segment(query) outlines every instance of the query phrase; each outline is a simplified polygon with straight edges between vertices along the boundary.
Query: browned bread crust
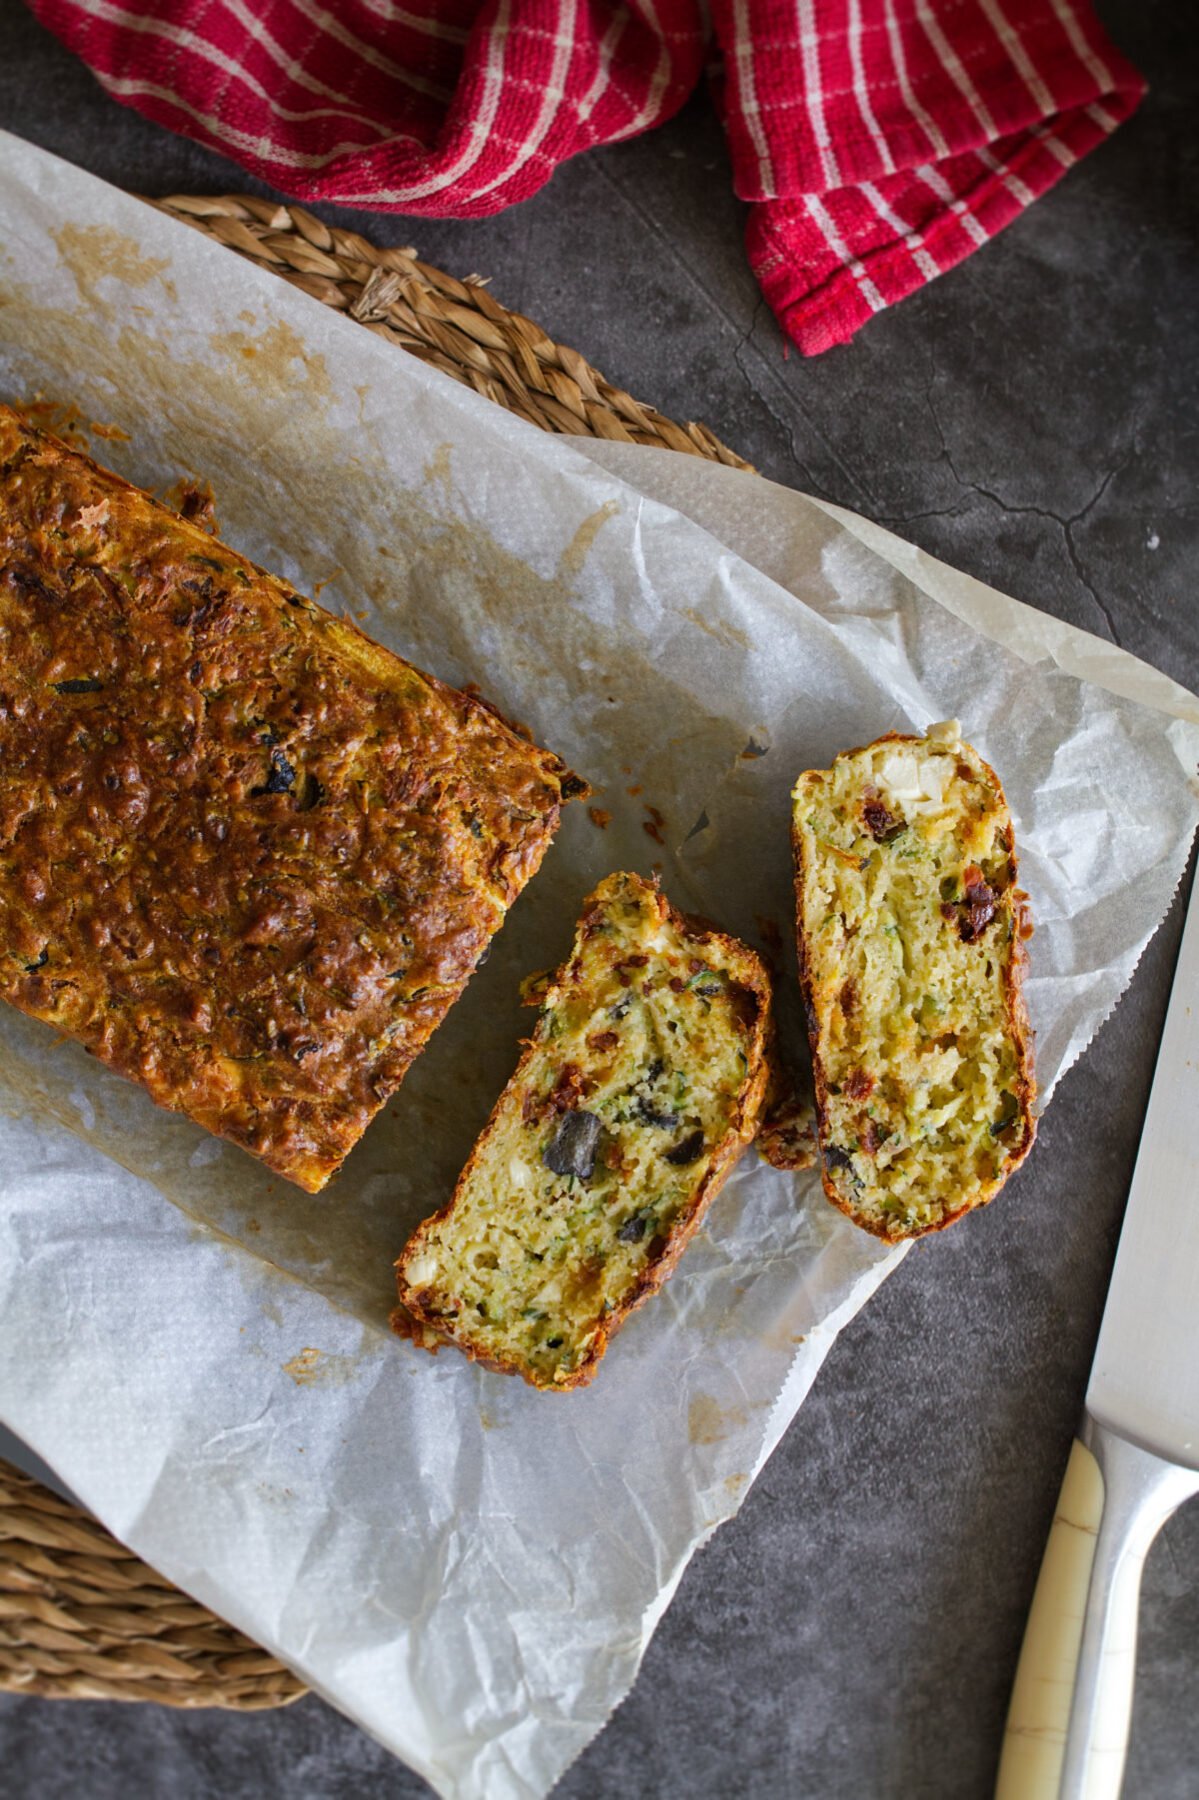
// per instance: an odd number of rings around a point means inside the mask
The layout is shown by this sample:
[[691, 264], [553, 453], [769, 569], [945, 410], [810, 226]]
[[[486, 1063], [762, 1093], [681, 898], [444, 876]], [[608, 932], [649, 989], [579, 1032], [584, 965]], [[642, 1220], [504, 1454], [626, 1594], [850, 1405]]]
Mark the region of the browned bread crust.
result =
[[[986, 888], [981, 910], [964, 927], [963, 912], [969, 913], [969, 903], [943, 901], [937, 909], [944, 928], [971, 944], [980, 956], [995, 953], [1000, 973], [1001, 1032], [1012, 1052], [1007, 1086], [1013, 1098], [1013, 1112], [996, 1137], [994, 1170], [954, 1192], [930, 1193], [931, 1217], [916, 1226], [869, 1211], [860, 1203], [853, 1165], [835, 1139], [845, 1133], [843, 1118], [833, 1130], [831, 1092], [827, 1060], [831, 1016], [845, 1001], [817, 967], [816, 948], [805, 925], [806, 895], [816, 875], [810, 834], [802, 828], [801, 794], [807, 781], [833, 775], [838, 767], [886, 745], [926, 746], [928, 739], [889, 731], [873, 743], [840, 753], [830, 771], [807, 771], [797, 782], [792, 826], [799, 970], [812, 1058], [823, 1188], [829, 1200], [858, 1226], [890, 1243], [944, 1229], [969, 1211], [993, 1198], [1031, 1149], [1036, 1130], [1033, 1037], [1022, 989], [1028, 962], [1027, 941], [1033, 930], [1027, 897], [1017, 882], [1018, 866], [1013, 827], [1003, 788], [995, 771], [971, 746], [955, 741], [963, 759], [958, 774], [969, 771], [991, 789], [989, 804], [999, 821], [996, 833], [996, 863], [1005, 870], [1001, 887]], [[900, 822], [900, 808], [892, 817], [879, 796], [866, 801], [883, 812], [866, 815], [864, 847], [887, 842]], [[866, 1156], [874, 1157], [864, 1091], [857, 1162], [864, 1142]], [[887, 1075], [886, 1066], [861, 1070], [867, 1092]]]
[[105, 1063], [311, 1192], [327, 1182], [452, 1004], [551, 840], [562, 800], [586, 789], [555, 756], [528, 743], [484, 704], [422, 673], [120, 478], [0, 406], [0, 998], [78, 1040]]
[[[417, 1229], [396, 1265], [401, 1306], [393, 1316], [394, 1329], [431, 1351], [448, 1342], [488, 1368], [521, 1375], [530, 1385], [561, 1392], [590, 1383], [610, 1341], [627, 1317], [664, 1284], [745, 1146], [755, 1134], [770, 1073], [770, 980], [760, 959], [744, 944], [707, 923], [673, 909], [654, 883], [634, 875], [613, 874], [590, 896], [579, 924], [571, 958], [533, 991], [534, 999], [548, 991], [547, 1006], [464, 1169], [449, 1201]], [[646, 909], [647, 944], [663, 925], [678, 933], [690, 956], [679, 963], [684, 971], [717, 962], [724, 971], [740, 1028], [745, 1063], [720, 1139], [708, 1147], [695, 1183], [665, 1231], [656, 1230], [639, 1265], [587, 1322], [583, 1351], [572, 1366], [542, 1367], [524, 1355], [496, 1353], [494, 1339], [485, 1339], [468, 1304], [455, 1305], [442, 1280], [434, 1283], [421, 1278], [421, 1266], [486, 1163], [504, 1128], [515, 1117], [539, 1120], [542, 1092], [555, 1011], [579, 993], [585, 978], [595, 979], [589, 952], [614, 907], [631, 896]], [[646, 982], [662, 996], [670, 991], [673, 965], [652, 954], [629, 959], [624, 976], [634, 994]], [[603, 1052], [592, 1065], [571, 1070], [570, 1086], [580, 1106], [588, 1106], [605, 1077]], [[610, 1203], [618, 1220], [620, 1195]], [[675, 975], [676, 991], [685, 986]]]

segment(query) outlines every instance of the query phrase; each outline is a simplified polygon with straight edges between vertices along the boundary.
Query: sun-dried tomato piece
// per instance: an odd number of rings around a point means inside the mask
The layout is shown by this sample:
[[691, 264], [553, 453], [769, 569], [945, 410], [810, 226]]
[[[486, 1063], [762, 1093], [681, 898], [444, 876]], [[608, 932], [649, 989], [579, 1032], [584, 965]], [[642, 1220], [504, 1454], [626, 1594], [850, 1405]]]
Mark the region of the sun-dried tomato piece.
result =
[[902, 817], [891, 812], [879, 797], [870, 794], [863, 802], [862, 813], [867, 828], [876, 841], [885, 844], [892, 842], [907, 829], [907, 822]]
[[874, 1077], [861, 1069], [854, 1069], [841, 1085], [841, 1091], [850, 1098], [863, 1100], [869, 1097], [876, 1086]]
[[964, 872], [964, 899], [959, 913], [958, 928], [962, 940], [967, 943], [975, 941], [994, 917], [997, 896], [984, 879], [981, 870], [975, 865], [969, 865]]

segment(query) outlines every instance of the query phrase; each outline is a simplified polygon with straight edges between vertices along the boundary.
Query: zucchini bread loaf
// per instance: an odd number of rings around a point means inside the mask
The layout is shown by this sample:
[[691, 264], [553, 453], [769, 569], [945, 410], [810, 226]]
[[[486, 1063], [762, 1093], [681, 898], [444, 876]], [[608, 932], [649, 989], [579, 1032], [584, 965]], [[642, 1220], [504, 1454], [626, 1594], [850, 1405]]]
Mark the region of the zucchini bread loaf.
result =
[[770, 992], [760, 960], [742, 943], [673, 910], [652, 882], [620, 872], [605, 879], [587, 901], [571, 957], [555, 974], [532, 985], [541, 1006], [537, 1027], [445, 1207], [418, 1228], [397, 1264], [400, 1300], [396, 1328], [432, 1348], [448, 1340], [472, 1358], [546, 1389], [574, 1388], [590, 1380], [611, 1336], [628, 1314], [664, 1282], [740, 1152], [753, 1134], [766, 1086]]
[[132, 486], [0, 406], [0, 998], [71, 1036], [113, 1068], [311, 1192], [329, 1179], [454, 1001], [552, 838], [562, 800], [586, 789], [555, 756], [528, 743], [483, 704], [423, 674]]
[[830, 770], [805, 772], [793, 792], [799, 958], [814, 1069], [823, 1183], [829, 1198], [861, 1227], [890, 1242], [936, 1230], [992, 1197], [1032, 1144], [1034, 1087], [1029, 1026], [1020, 992], [1029, 922], [1019, 887], [1011, 819], [999, 779], [950, 723], [932, 727], [924, 738], [888, 734], [870, 746], [840, 754]]

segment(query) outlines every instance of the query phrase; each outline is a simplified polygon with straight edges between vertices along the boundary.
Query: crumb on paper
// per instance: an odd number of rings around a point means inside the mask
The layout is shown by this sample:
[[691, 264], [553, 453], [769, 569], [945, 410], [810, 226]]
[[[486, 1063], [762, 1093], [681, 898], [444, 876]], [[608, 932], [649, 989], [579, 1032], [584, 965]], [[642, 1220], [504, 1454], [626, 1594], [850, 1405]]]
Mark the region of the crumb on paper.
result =
[[317, 1348], [308, 1345], [282, 1366], [283, 1372], [289, 1375], [297, 1385], [307, 1385], [317, 1378], [320, 1363], [323, 1353]]
[[350, 1381], [357, 1370], [354, 1357], [326, 1352], [314, 1346], [307, 1346], [280, 1367], [299, 1386], [323, 1385], [338, 1386]]
[[642, 784], [638, 784], [627, 786], [626, 792], [629, 796], [634, 797], [639, 796], [643, 790]]
[[665, 840], [662, 834], [662, 828], [666, 822], [664, 816], [658, 808], [646, 802], [645, 809], [648, 816], [642, 823], [643, 830], [658, 844], [665, 846]]
[[607, 828], [612, 820], [612, 814], [609, 810], [596, 806], [591, 806], [587, 809], [589, 818], [596, 827], [602, 830]]
[[163, 503], [188, 521], [211, 535], [218, 535], [218, 526], [213, 489], [209, 483], [190, 476], [180, 476], [163, 491], [162, 496]]

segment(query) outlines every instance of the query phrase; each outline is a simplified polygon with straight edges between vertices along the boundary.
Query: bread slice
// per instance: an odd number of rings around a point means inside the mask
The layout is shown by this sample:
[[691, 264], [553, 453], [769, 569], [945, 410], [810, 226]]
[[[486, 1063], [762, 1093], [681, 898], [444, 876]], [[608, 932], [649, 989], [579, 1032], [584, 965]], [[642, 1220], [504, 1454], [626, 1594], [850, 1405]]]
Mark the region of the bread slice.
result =
[[865, 1230], [891, 1242], [937, 1230], [992, 1198], [1031, 1146], [1034, 1134], [1031, 1035], [1020, 991], [1030, 925], [1025, 896], [1018, 887], [1012, 822], [999, 779], [950, 721], [919, 737], [891, 734], [837, 757], [831, 769], [801, 774], [793, 795], [799, 961], [813, 1059], [823, 1186], [831, 1201]]
[[770, 983], [759, 957], [737, 940], [674, 911], [653, 883], [631, 873], [607, 876], [586, 903], [571, 957], [555, 974], [526, 985], [541, 1007], [537, 1026], [446, 1206], [417, 1229], [396, 1266], [402, 1311], [395, 1326], [431, 1348], [450, 1341], [472, 1358], [549, 1390], [571, 1389], [590, 1381], [610, 1338], [632, 1309], [662, 1285], [743, 1147], [753, 1135], [767, 1082]]

